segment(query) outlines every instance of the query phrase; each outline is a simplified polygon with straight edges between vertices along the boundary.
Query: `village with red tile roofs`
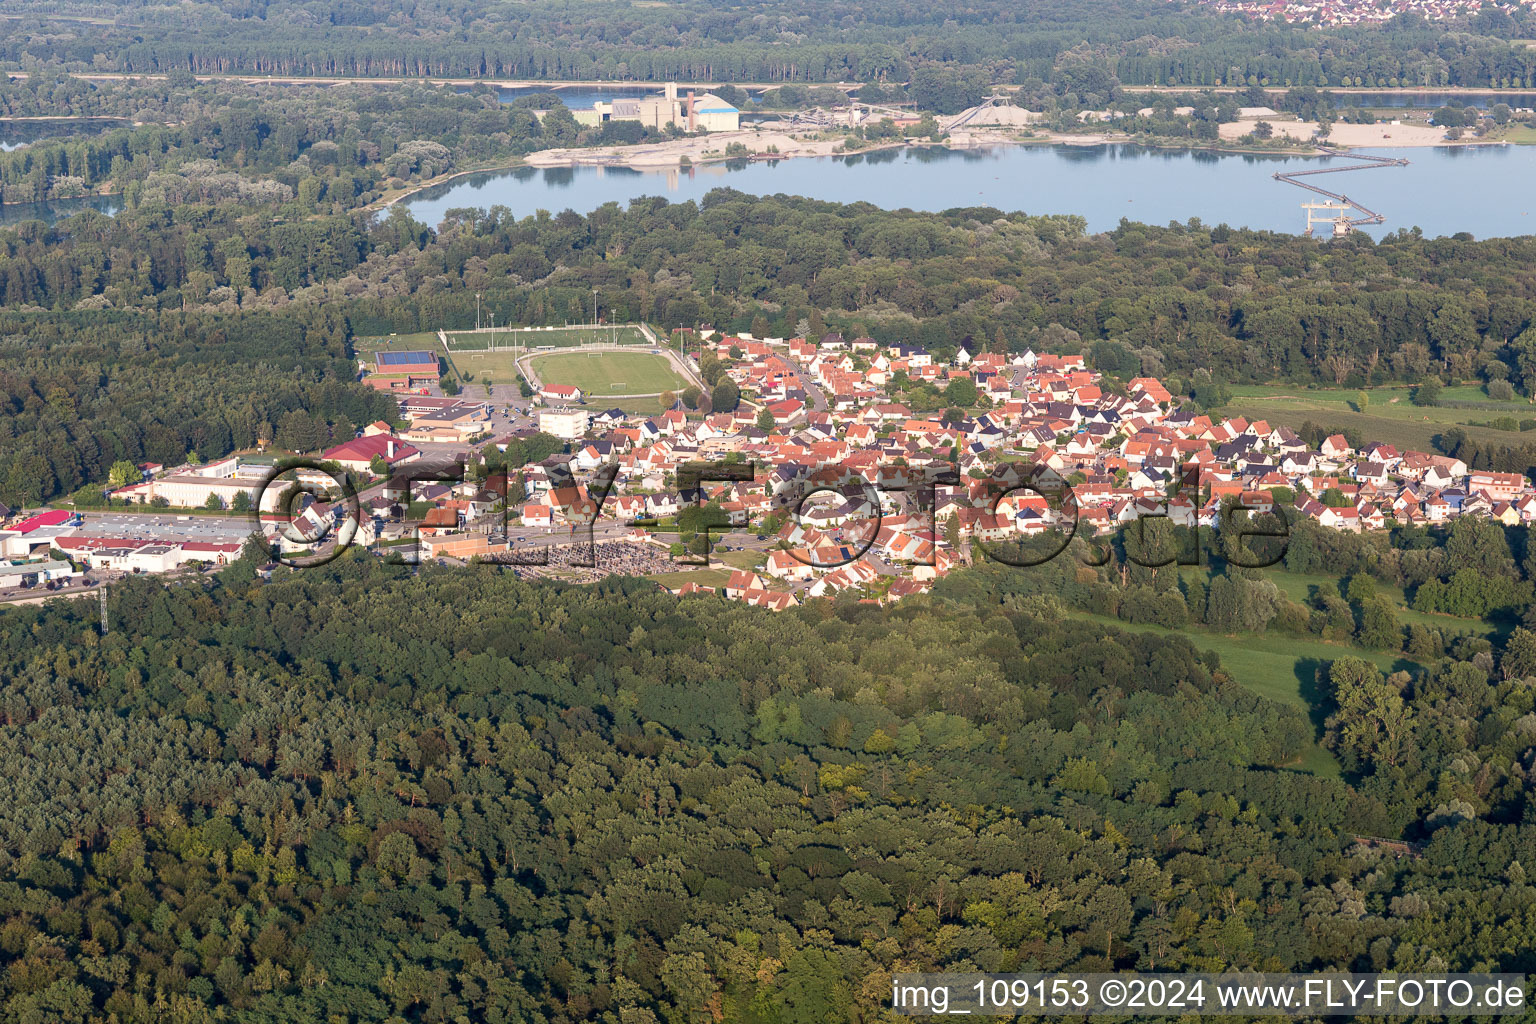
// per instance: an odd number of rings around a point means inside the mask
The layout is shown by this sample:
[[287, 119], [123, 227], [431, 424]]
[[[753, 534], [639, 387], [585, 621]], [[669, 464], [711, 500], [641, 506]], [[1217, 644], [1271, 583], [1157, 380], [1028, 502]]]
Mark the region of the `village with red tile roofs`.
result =
[[1340, 0], [1198, 0], [1201, 6], [1223, 13], [1236, 13], [1259, 19], [1315, 24], [1319, 26], [1359, 25], [1385, 22], [1404, 14], [1418, 15], [1429, 21], [1449, 20], [1488, 10], [1513, 11], [1530, 4], [1530, 0], [1499, 3], [1492, 0]]
[[[882, 344], [868, 338], [762, 339], [701, 329], [674, 335], [687, 369], [713, 357], [741, 394], [738, 409], [701, 413], [677, 405], [651, 415], [588, 403], [577, 386], [545, 383], [500, 433], [498, 402], [399, 387], [400, 420], [367, 425], [354, 440], [309, 455], [321, 467], [297, 472], [323, 499], [302, 496], [281, 513], [279, 488], [267, 486], [282, 453], [241, 454], [201, 465], [141, 466], [143, 477], [113, 489], [114, 505], [103, 511], [0, 509], [0, 587], [80, 585], [84, 574], [170, 573], [225, 564], [239, 556], [257, 521], [273, 549], [298, 554], [338, 546], [445, 564], [497, 561], [522, 577], [588, 582], [615, 574], [648, 577], [675, 594], [710, 593], [776, 610], [840, 595], [883, 603], [918, 594], [989, 546], [1064, 528], [1064, 505], [1035, 489], [1008, 490], [1008, 481], [1044, 473], [1070, 485], [1078, 536], [1108, 535], [1147, 515], [1217, 530], [1224, 501], [1261, 513], [1277, 504], [1326, 528], [1356, 532], [1482, 516], [1510, 525], [1536, 522], [1536, 492], [1521, 474], [1475, 471], [1456, 458], [1374, 442], [1355, 448], [1340, 434], [1311, 447], [1294, 430], [1261, 420], [1200, 414], [1150, 376], [1106, 383], [1078, 354], [972, 353], [961, 347], [947, 364], [915, 346]], [[920, 414], [890, 396], [914, 380], [945, 388], [958, 379], [974, 385], [976, 400], [966, 411]], [[357, 503], [323, 500], [336, 471], [356, 477]], [[737, 479], [690, 481], [688, 469], [700, 463], [728, 467]], [[721, 525], [702, 532], [687, 510], [703, 503]], [[535, 462], [501, 464], [537, 439], [545, 452]], [[436, 372], [436, 355], [417, 354], [423, 380]], [[914, 483], [953, 475], [922, 493]]]

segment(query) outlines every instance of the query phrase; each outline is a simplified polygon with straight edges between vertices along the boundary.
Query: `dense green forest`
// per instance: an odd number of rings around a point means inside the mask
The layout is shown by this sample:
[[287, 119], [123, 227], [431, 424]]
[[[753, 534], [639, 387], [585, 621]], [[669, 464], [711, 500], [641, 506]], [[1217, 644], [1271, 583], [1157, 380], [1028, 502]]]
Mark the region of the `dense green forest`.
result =
[[[889, 609], [821, 601], [781, 616], [710, 597], [678, 601], [637, 580], [576, 589], [523, 583], [489, 566], [419, 572], [354, 557], [261, 586], [243, 562], [201, 583], [126, 582], [111, 591], [109, 635], [98, 636], [93, 605], [57, 602], [0, 616], [0, 729], [11, 764], [0, 778], [0, 1001], [7, 1019], [154, 1021], [242, 1020], [731, 1021], [825, 1024], [876, 1019], [893, 969], [1528, 969], [1536, 895], [1521, 865], [1536, 858], [1527, 773], [1536, 736], [1529, 680], [1496, 681], [1478, 659], [1434, 659], [1418, 676], [1384, 679], [1364, 660], [1341, 656], [1319, 680], [1342, 695], [1332, 727], [1346, 777], [1323, 779], [1284, 768], [1314, 731], [1305, 716], [1247, 693], [1184, 638], [1141, 635], [1067, 618], [1048, 595], [1056, 569], [962, 571], [934, 594]], [[1354, 846], [1357, 833], [1407, 834], [1424, 845], [1402, 859]]]
[[[384, 185], [423, 179], [467, 166], [510, 159], [552, 146], [615, 142], [623, 124], [580, 133], [571, 113], [549, 95], [503, 105], [488, 89], [466, 94], [427, 86], [356, 86], [321, 90], [271, 87], [259, 91], [228, 83], [197, 84], [187, 75], [175, 80], [94, 88], [70, 77], [0, 82], [0, 111], [19, 116], [115, 117], [145, 124], [111, 124], [98, 134], [49, 140], [0, 155], [0, 202], [23, 202], [109, 190], [133, 200], [157, 198], [170, 203], [235, 201], [251, 206], [296, 199], [308, 209], [348, 209], [372, 200]], [[536, 100], [556, 108], [540, 122], [529, 107]], [[639, 141], [649, 134], [637, 126], [624, 141]]]
[[178, 463], [191, 454], [211, 459], [267, 441], [305, 451], [354, 437], [355, 425], [397, 417], [396, 400], [355, 384], [354, 365], [345, 353], [344, 324], [317, 314], [311, 322], [293, 317], [124, 313], [70, 314], [52, 318], [0, 313], [0, 499], [17, 508], [105, 481], [114, 461]]
[[705, 0], [660, 5], [621, 3], [466, 3], [461, 0], [425, 0], [403, 9], [385, 0], [322, 4], [306, 0], [242, 1], [172, 5], [155, 2], [71, 5], [65, 15], [54, 3], [12, 2], [0, 61], [17, 68], [57, 66], [120, 72], [382, 77], [493, 77], [514, 79], [750, 82], [905, 81], [924, 68], [976, 69], [998, 82], [1067, 81], [1091, 67], [1129, 84], [1432, 85], [1532, 87], [1536, 53], [1510, 40], [1536, 35], [1531, 9], [1481, 12], [1449, 25], [1429, 25], [1413, 14], [1380, 26], [1320, 30], [1306, 25], [1264, 24], [1214, 15], [1188, 3], [982, 0], [940, 7], [903, 0], [723, 4]]

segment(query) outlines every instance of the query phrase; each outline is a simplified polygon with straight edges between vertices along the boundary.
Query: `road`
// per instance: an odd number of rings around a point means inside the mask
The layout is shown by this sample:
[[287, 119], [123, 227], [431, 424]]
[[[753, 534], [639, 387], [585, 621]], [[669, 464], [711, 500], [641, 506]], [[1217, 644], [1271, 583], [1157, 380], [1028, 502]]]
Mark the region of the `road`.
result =
[[794, 360], [786, 356], [782, 356], [785, 360], [796, 372], [800, 380], [801, 385], [812, 404], [812, 410], [816, 412], [825, 412], [829, 406], [824, 393], [804, 367]]

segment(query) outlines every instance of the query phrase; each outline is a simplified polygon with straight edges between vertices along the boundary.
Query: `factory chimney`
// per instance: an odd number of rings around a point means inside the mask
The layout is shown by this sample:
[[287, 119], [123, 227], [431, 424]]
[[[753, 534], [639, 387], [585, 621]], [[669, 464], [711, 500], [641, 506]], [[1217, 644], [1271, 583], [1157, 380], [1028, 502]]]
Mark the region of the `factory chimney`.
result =
[[695, 94], [694, 90], [689, 90], [687, 96], [687, 107], [688, 127], [689, 133], [697, 131], [697, 126], [695, 100]]

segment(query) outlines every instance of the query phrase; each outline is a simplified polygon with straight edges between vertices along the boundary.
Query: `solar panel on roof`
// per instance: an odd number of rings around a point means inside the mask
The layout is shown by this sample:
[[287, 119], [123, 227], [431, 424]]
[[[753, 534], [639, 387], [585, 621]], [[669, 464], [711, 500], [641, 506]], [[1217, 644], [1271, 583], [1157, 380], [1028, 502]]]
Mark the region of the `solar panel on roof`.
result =
[[376, 360], [379, 365], [395, 365], [435, 363], [435, 357], [432, 353], [425, 351], [402, 351], [398, 352], [382, 352], [376, 353]]

